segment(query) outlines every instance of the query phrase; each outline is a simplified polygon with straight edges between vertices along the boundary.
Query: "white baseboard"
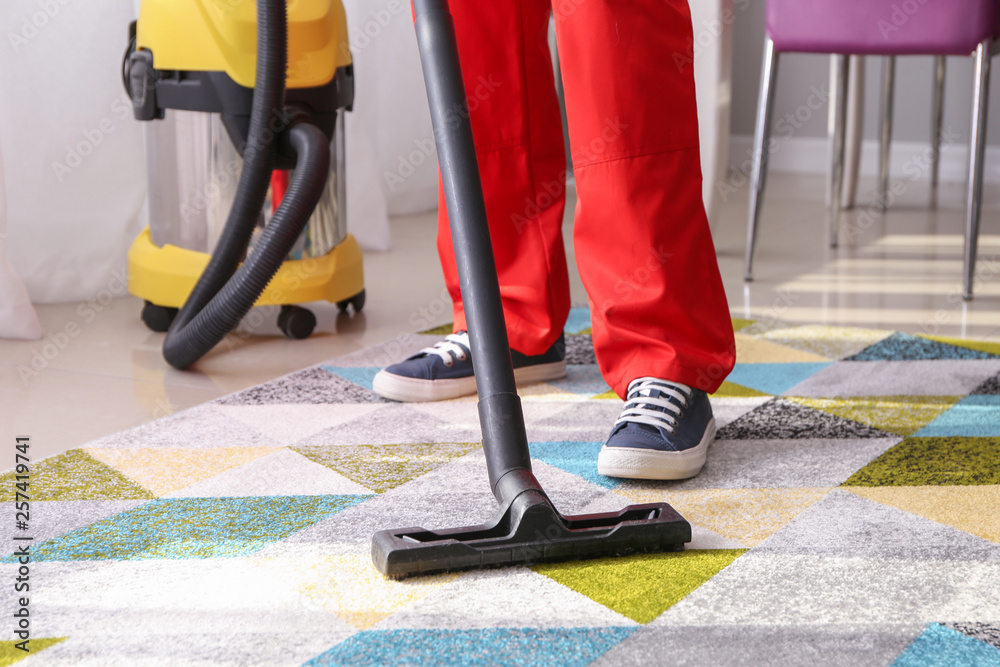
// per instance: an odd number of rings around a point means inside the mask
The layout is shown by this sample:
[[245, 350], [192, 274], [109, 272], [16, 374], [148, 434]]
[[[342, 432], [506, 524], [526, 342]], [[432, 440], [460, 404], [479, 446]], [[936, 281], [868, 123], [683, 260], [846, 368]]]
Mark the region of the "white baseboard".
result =
[[[814, 174], [826, 174], [829, 168], [829, 147], [827, 139], [810, 137], [775, 137], [777, 143], [770, 155], [768, 170]], [[891, 146], [890, 178], [930, 181], [929, 161], [930, 157], [930, 143], [896, 141]], [[968, 145], [959, 143], [942, 146], [940, 160], [940, 178], [942, 182], [966, 182], [968, 170]], [[747, 165], [752, 153], [753, 137], [745, 135], [730, 136], [729, 169], [748, 171]], [[864, 177], [875, 177], [878, 167], [878, 142], [874, 140], [864, 140], [861, 147], [860, 175]], [[986, 146], [984, 181], [994, 183], [1000, 183], [1000, 146]]]

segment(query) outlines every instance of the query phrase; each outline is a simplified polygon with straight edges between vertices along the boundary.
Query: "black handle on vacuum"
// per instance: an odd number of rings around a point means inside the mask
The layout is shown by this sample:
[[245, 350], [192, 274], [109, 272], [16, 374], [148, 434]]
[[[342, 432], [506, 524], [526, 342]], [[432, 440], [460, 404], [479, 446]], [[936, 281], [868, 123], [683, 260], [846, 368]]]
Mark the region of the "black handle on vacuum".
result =
[[[499, 501], [503, 503], [527, 488], [535, 488], [520, 401], [517, 394], [487, 216], [453, 22], [446, 0], [413, 0], [415, 28], [431, 115], [464, 306], [469, 330], [473, 363], [479, 397], [479, 409], [491, 486]], [[528, 472], [511, 476], [511, 480], [500, 486], [501, 477], [518, 470]]]

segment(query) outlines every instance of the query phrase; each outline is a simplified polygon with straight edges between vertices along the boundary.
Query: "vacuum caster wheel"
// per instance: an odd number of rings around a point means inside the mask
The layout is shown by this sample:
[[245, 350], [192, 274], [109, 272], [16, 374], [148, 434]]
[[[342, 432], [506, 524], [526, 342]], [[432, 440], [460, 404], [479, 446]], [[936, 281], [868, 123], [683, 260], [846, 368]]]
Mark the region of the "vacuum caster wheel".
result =
[[353, 307], [355, 313], [360, 313], [365, 305], [366, 293], [364, 289], [362, 291], [350, 298], [337, 302], [336, 305], [341, 313], [346, 313], [349, 306]]
[[156, 332], [167, 332], [178, 312], [177, 308], [159, 306], [145, 300], [145, 304], [142, 310], [141, 318], [148, 328]]
[[281, 307], [281, 309], [277, 322], [279, 327], [288, 339], [296, 340], [308, 338], [313, 331], [316, 325], [316, 319], [314, 315], [310, 310], [298, 306], [286, 305]]

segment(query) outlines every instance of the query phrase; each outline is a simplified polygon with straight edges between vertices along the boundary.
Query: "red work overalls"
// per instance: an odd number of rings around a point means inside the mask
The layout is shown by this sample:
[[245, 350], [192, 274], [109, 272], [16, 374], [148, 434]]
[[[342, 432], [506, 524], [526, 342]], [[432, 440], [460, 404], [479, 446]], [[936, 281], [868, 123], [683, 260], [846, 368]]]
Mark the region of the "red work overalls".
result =
[[[654, 376], [712, 392], [733, 367], [735, 348], [728, 308], [702, 200], [695, 93], [691, 58], [692, 25], [686, 0], [455, 0], [449, 3], [455, 23], [511, 347], [528, 355], [543, 353], [557, 338], [569, 313], [570, 295], [562, 233], [566, 162], [560, 115], [546, 36], [550, 13], [554, 12], [578, 201], [574, 226], [575, 258], [590, 300], [595, 352], [604, 378], [620, 397], [635, 377]], [[438, 243], [445, 279], [453, 299], [455, 330], [466, 328], [450, 234], [442, 194]]]

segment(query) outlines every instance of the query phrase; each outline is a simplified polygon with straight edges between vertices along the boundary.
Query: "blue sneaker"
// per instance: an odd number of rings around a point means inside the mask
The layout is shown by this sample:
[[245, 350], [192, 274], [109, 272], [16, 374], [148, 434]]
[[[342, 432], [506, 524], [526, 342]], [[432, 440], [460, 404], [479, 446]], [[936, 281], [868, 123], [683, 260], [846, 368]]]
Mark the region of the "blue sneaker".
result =
[[[444, 400], [475, 394], [477, 390], [473, 370], [469, 337], [466, 330], [446, 336], [444, 340], [399, 363], [387, 367], [376, 374], [373, 383], [373, 390], [382, 397], [405, 402], [420, 402]], [[511, 349], [515, 378], [518, 386], [561, 378], [566, 375], [565, 349], [565, 336], [561, 335], [545, 354], [529, 357]]]
[[685, 385], [650, 377], [634, 379], [629, 385], [626, 403], [598, 457], [598, 473], [607, 476], [640, 479], [671, 480], [685, 479], [697, 475], [705, 463], [708, 446], [715, 438], [716, 426], [711, 405], [705, 393]]

